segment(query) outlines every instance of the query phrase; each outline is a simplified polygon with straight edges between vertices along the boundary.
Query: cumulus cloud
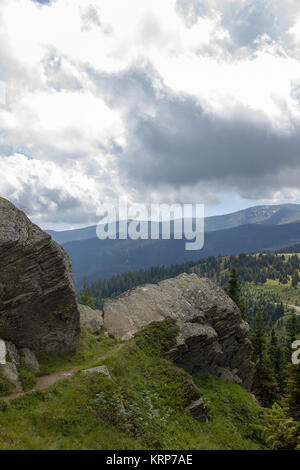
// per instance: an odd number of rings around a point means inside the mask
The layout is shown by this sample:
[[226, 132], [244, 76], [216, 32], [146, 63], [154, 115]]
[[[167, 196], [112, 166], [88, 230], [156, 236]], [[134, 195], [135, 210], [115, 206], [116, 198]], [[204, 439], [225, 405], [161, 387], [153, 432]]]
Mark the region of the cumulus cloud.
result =
[[[205, 190], [205, 198], [209, 189], [235, 187], [243, 196], [253, 198], [253, 187], [257, 197], [270, 197], [273, 189], [278, 188], [278, 176], [283, 168], [300, 171], [299, 151], [300, 147], [299, 121], [289, 116], [289, 120], [278, 127], [262, 110], [252, 110], [245, 106], [237, 105], [228, 109], [226, 114], [217, 113], [195, 101], [193, 97], [183, 94], [177, 94], [163, 87], [157, 76], [149, 69], [147, 74], [144, 69], [132, 69], [116, 76], [92, 75], [99, 88], [107, 99], [110, 106], [126, 108], [127, 114], [126, 120], [128, 140], [126, 148], [120, 151], [118, 167], [121, 175], [126, 176], [128, 184], [134, 184], [145, 196], [145, 187], [150, 192], [163, 188], [194, 188]], [[268, 178], [270, 187], [265, 184]]]
[[120, 0], [54, 0], [50, 2], [29, 0], [2, 0], [0, 7], [0, 22], [2, 37], [0, 48], [0, 79], [6, 82], [7, 106], [0, 106], [0, 194], [24, 208], [39, 222], [61, 221], [69, 224], [92, 221], [98, 202], [114, 200], [121, 195], [136, 201], [150, 200], [176, 202], [205, 202], [215, 204], [222, 201], [222, 194], [229, 191], [248, 199], [294, 199], [299, 197], [298, 182], [300, 174], [300, 65], [298, 60], [300, 49], [300, 6], [297, 0], [135, 0], [126, 3]]
[[[0, 156], [1, 193], [13, 201], [30, 216], [34, 216], [37, 222], [43, 222], [60, 223], [67, 222], [71, 224], [79, 224], [83, 221], [93, 223], [95, 219], [95, 213], [100, 202], [110, 202], [115, 195], [111, 191], [105, 182], [109, 180], [110, 184], [119, 185], [118, 176], [100, 166], [97, 160], [86, 162], [78, 162], [74, 165], [67, 165], [63, 167], [55, 162], [32, 159], [22, 154], [15, 154], [10, 156]], [[94, 173], [98, 174], [96, 179]]]

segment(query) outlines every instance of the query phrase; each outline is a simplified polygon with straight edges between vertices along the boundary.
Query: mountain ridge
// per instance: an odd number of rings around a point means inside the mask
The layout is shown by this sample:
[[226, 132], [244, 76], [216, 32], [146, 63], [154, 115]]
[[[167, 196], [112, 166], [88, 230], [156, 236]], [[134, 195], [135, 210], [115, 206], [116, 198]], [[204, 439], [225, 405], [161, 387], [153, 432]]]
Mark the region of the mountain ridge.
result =
[[[238, 226], [250, 224], [281, 225], [296, 222], [300, 222], [300, 204], [281, 204], [279, 205], [260, 205], [237, 211], [228, 214], [206, 217], [204, 225], [205, 227], [205, 231], [214, 231], [229, 228], [233, 228]], [[72, 241], [96, 238], [96, 225], [92, 225], [78, 229], [61, 231], [50, 230], [46, 230], [56, 242], [63, 244]]]
[[294, 222], [290, 224], [272, 225], [250, 224], [218, 231], [206, 232], [203, 250], [196, 251], [185, 251], [185, 240], [106, 240], [102, 241], [96, 238], [65, 243], [63, 246], [72, 260], [74, 277], [76, 286], [80, 287], [83, 276], [86, 276], [89, 282], [104, 279], [120, 273], [147, 268], [156, 265], [169, 265], [191, 261], [196, 261], [211, 256], [222, 256], [246, 253], [277, 251], [300, 243], [300, 222]]

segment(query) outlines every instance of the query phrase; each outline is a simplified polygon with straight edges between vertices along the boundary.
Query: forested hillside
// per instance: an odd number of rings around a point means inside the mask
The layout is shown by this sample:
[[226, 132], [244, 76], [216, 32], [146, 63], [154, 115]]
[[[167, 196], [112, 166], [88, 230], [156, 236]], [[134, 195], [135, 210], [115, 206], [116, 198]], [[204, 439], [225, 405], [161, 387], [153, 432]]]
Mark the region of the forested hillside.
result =
[[235, 266], [238, 272], [239, 280], [242, 285], [246, 316], [251, 323], [257, 312], [262, 311], [267, 324], [270, 328], [282, 317], [286, 314], [291, 315], [294, 309], [288, 305], [300, 305], [300, 291], [298, 287], [299, 283], [300, 259], [298, 255], [269, 254], [249, 255], [242, 254], [238, 256], [220, 257], [211, 257], [195, 262], [167, 266], [155, 266], [148, 269], [143, 269], [114, 276], [108, 279], [98, 281], [89, 285], [88, 291], [97, 308], [102, 308], [104, 299], [111, 297], [115, 297], [123, 292], [141, 284], [150, 283], [156, 283], [164, 279], [170, 278], [184, 272], [195, 272], [201, 277], [208, 277], [214, 280], [222, 287], [227, 287], [231, 266]]
[[109, 240], [101, 240], [97, 238], [70, 242], [63, 245], [71, 258], [76, 286], [78, 287], [83, 276], [86, 276], [89, 282], [107, 278], [128, 271], [136, 271], [140, 269], [147, 269], [154, 265], [167, 266], [197, 261], [213, 256], [224, 256], [237, 255], [241, 253], [274, 252], [300, 242], [300, 222], [280, 225], [269, 225], [251, 224], [223, 230], [210, 231], [205, 234], [204, 246], [202, 250], [189, 251], [185, 249], [186, 240], [174, 239], [167, 239]]

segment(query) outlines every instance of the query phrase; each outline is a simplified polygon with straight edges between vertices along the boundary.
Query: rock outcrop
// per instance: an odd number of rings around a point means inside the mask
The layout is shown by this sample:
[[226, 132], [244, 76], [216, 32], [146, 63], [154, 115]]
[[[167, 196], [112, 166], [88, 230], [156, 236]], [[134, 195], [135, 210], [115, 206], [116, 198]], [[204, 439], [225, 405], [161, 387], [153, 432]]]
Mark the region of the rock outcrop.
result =
[[19, 348], [29, 348], [34, 351], [59, 352], [70, 352], [76, 350], [80, 332], [79, 312], [77, 306], [69, 257], [63, 249], [52, 240], [50, 236], [29, 220], [26, 215], [7, 200], [0, 198], [0, 337], [15, 344]]
[[249, 328], [248, 324], [242, 320], [241, 313], [236, 305], [225, 292], [209, 279], [201, 279], [195, 274], [182, 274], [175, 278], [163, 281], [155, 285], [144, 285], [124, 293], [117, 298], [106, 301], [103, 309], [104, 321], [104, 327], [111, 335], [120, 337], [124, 340], [130, 339], [136, 332], [152, 322], [159, 322], [169, 318], [175, 319], [179, 327], [179, 332], [176, 345], [169, 352], [169, 356], [189, 373], [202, 372], [208, 372], [240, 384], [249, 389], [251, 385], [251, 374], [253, 366], [251, 362], [251, 343], [247, 336]]
[[17, 392], [22, 392], [22, 388], [21, 381], [19, 375], [18, 367], [22, 362], [25, 369], [26, 369], [36, 373], [40, 371], [39, 364], [35, 355], [32, 351], [27, 348], [19, 350], [17, 348], [12, 342], [0, 339], [0, 379], [1, 379], [14, 385]]
[[16, 365], [10, 362], [5, 363], [7, 364], [1, 365], [0, 364], [0, 368], [1, 378], [8, 382], [9, 382], [15, 386], [16, 391], [20, 392], [22, 389], [21, 383], [19, 377], [19, 376]]
[[82, 326], [86, 326], [92, 333], [95, 333], [100, 331], [103, 325], [103, 316], [101, 311], [93, 309], [88, 306], [79, 304], [78, 306], [80, 314], [80, 322]]
[[35, 355], [31, 350], [27, 348], [24, 348], [20, 350], [20, 352], [21, 362], [24, 364], [27, 369], [32, 371], [33, 372], [39, 372], [40, 370], [39, 364]]

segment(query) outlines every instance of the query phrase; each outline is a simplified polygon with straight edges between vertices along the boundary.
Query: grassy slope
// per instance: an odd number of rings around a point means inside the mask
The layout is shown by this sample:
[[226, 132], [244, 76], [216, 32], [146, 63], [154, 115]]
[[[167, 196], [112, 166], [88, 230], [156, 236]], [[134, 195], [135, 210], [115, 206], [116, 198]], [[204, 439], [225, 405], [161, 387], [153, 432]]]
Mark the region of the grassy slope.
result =
[[[250, 394], [238, 386], [211, 376], [196, 375], [194, 379], [197, 387], [188, 375], [164, 357], [163, 353], [173, 339], [176, 332], [172, 324], [165, 323], [165, 327], [158, 337], [155, 325], [149, 327], [135, 339], [125, 345], [120, 349], [111, 349], [112, 355], [104, 361], [96, 362], [99, 355], [99, 344], [108, 349], [113, 348], [109, 338], [84, 336], [81, 343], [81, 348], [77, 358], [69, 359], [64, 363], [61, 357], [51, 364], [49, 360], [43, 364], [44, 371], [51, 371], [68, 368], [74, 364], [79, 365], [79, 355], [83, 360], [83, 366], [105, 363], [109, 367], [113, 380], [99, 374], [85, 375], [80, 372], [42, 392], [36, 392], [13, 401], [8, 408], [3, 404], [0, 414], [0, 449], [151, 449], [155, 448], [168, 449], [259, 449], [260, 445], [251, 434], [251, 424], [258, 422], [259, 408]], [[199, 396], [199, 391], [207, 406], [209, 421], [202, 424], [192, 419], [185, 409], [188, 403]]]
[[[287, 284], [281, 284], [278, 279], [273, 280], [269, 278], [265, 284], [260, 285], [260, 289], [268, 293], [274, 293], [280, 296], [283, 303], [294, 305], [300, 305], [300, 291], [299, 286], [295, 287], [292, 287], [292, 280], [290, 276]], [[286, 253], [277, 256], [284, 256], [287, 260], [289, 257], [297, 255], [300, 258], [300, 254], [294, 253], [290, 254]], [[253, 256], [258, 256], [257, 254]], [[299, 273], [300, 276], [300, 270]]]

